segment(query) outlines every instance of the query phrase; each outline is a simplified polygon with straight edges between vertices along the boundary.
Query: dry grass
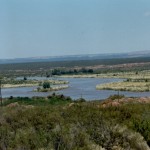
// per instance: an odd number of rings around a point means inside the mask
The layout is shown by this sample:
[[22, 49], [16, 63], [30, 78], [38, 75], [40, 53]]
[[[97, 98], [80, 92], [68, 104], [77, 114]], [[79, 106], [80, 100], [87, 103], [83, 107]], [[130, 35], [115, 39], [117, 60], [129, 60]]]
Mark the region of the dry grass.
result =
[[96, 89], [101, 90], [115, 90], [119, 91], [117, 90], [124, 91], [128, 91], [139, 92], [150, 91], [150, 82], [113, 82], [115, 83], [111, 83], [101, 84], [96, 86]]
[[37, 86], [41, 84], [41, 86], [43, 82], [47, 82], [53, 85], [68, 84], [69, 82], [68, 81], [58, 80], [45, 80], [41, 81], [35, 80], [29, 80], [26, 82], [25, 80], [24, 82], [22, 81], [23, 82], [13, 83], [13, 81], [9, 83], [3, 84], [2, 83], [2, 88], [11, 88], [26, 87], [32, 87]]

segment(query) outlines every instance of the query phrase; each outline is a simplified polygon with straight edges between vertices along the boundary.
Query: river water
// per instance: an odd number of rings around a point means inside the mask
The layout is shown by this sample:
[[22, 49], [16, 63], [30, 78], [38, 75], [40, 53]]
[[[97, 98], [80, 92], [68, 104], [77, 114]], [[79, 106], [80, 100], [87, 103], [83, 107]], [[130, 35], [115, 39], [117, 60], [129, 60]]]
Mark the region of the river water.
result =
[[[86, 99], [87, 100], [99, 100], [108, 98], [109, 96], [114, 94], [118, 94], [118, 92], [117, 91], [109, 90], [96, 90], [96, 85], [99, 84], [114, 82], [121, 81], [124, 79], [105, 78], [57, 78], [57, 79], [69, 81], [69, 88], [58, 91], [57, 91], [54, 93], [64, 94], [65, 96], [69, 96], [73, 99], [77, 99], [82, 97]], [[53, 92], [45, 92], [47, 93], [41, 92], [33, 92], [33, 90], [37, 87], [18, 87], [20, 88], [16, 88], [2, 89], [2, 93], [3, 97], [8, 97], [12, 96], [16, 97], [18, 96], [23, 97], [42, 96], [47, 96], [53, 93]], [[128, 97], [150, 97], [150, 92], [125, 92], [121, 91], [120, 94], [123, 94]], [[40, 80], [47, 79], [43, 77], [33, 77], [27, 79], [33, 79]]]

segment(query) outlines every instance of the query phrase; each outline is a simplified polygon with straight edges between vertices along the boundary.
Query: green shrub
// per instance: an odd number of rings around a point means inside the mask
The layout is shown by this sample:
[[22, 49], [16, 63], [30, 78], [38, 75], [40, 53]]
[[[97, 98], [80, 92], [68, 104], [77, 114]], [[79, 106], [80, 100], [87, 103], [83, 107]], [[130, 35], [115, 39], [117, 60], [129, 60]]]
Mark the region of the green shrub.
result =
[[50, 83], [48, 82], [44, 82], [43, 85], [44, 90], [45, 89], [50, 88]]
[[124, 98], [126, 96], [122, 95], [117, 94], [109, 96], [108, 100], [109, 99], [114, 100]]

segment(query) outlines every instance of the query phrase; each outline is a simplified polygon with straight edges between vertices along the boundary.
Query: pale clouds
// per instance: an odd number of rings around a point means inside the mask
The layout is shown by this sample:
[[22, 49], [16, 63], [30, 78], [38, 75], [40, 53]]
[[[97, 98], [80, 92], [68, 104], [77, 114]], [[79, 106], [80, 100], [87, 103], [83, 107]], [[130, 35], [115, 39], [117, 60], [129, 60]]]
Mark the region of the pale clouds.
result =
[[148, 11], [144, 13], [145, 18], [146, 17], [150, 17], [150, 11]]

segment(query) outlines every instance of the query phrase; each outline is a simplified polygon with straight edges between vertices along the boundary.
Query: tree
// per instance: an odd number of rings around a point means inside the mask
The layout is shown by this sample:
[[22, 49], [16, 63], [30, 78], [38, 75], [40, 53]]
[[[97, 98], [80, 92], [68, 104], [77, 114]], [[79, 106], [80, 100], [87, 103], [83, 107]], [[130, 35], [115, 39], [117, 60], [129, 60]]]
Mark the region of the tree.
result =
[[24, 77], [24, 81], [28, 80], [27, 79], [27, 77]]
[[46, 72], [46, 77], [49, 78], [50, 77], [50, 73], [48, 72]]
[[77, 69], [74, 69], [74, 73], [78, 73]]
[[45, 89], [50, 88], [50, 83], [48, 82], [44, 82], [43, 85], [44, 90]]
[[61, 75], [61, 71], [59, 69], [55, 69], [52, 71], [52, 75]]
[[88, 71], [89, 73], [93, 73], [94, 72], [93, 69], [89, 69]]
[[87, 69], [83, 68], [81, 70], [82, 73], [87, 73]]

